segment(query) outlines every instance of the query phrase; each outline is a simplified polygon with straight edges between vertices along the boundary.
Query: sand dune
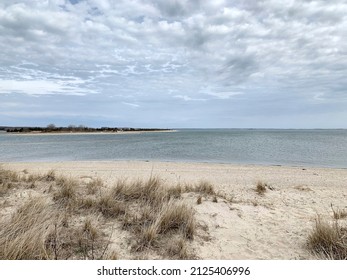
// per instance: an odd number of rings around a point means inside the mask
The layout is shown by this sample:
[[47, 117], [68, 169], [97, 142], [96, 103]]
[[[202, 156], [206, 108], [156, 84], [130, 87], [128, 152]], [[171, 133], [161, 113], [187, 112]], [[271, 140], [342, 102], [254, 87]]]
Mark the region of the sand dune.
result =
[[[221, 195], [215, 203], [211, 197], [203, 197], [201, 205], [196, 203], [196, 198], [188, 194], [183, 198], [194, 206], [199, 226], [199, 233], [191, 244], [197, 257], [201, 259], [316, 259], [306, 248], [307, 237], [314, 225], [317, 214], [329, 220], [332, 220], [332, 207], [347, 210], [347, 169], [341, 169], [301, 167], [264, 166], [221, 164], [123, 161], [120, 162], [67, 162], [45, 163], [7, 163], [3, 166], [18, 171], [26, 170], [31, 173], [43, 173], [52, 169], [59, 173], [85, 180], [100, 178], [110, 186], [119, 179], [133, 180], [138, 178], [147, 179], [152, 175], [158, 175], [165, 184], [194, 184], [202, 180], [210, 182]], [[268, 184], [266, 191], [262, 196], [255, 191], [258, 180]], [[118, 255], [122, 258], [130, 258], [124, 247], [124, 252]], [[124, 246], [117, 241], [119, 247]], [[345, 218], [341, 222], [346, 224]]]

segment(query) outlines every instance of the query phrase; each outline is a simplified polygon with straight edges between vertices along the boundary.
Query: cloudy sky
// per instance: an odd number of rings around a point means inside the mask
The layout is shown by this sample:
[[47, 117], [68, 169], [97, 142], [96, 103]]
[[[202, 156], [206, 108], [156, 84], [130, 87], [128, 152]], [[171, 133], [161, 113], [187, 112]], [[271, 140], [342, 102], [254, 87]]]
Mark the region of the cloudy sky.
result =
[[347, 128], [347, 0], [316, 1], [304, 0], [147, 0], [28, 0], [24, 1], [0, 0], [0, 125], [46, 125], [53, 122], [57, 125], [81, 124], [91, 126], [178, 127], [231, 128], [235, 127], [294, 128]]

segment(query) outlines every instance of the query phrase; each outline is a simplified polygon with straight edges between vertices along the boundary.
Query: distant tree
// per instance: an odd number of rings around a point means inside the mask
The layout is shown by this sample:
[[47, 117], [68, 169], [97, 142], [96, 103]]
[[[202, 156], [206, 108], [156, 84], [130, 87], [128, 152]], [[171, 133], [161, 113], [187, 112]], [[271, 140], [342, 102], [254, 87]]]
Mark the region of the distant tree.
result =
[[48, 124], [46, 128], [47, 131], [54, 131], [56, 128], [55, 124]]
[[85, 131], [87, 127], [83, 125], [79, 125], [78, 128], [79, 131]]
[[76, 126], [74, 125], [69, 125], [68, 128], [69, 131], [75, 131], [76, 130]]

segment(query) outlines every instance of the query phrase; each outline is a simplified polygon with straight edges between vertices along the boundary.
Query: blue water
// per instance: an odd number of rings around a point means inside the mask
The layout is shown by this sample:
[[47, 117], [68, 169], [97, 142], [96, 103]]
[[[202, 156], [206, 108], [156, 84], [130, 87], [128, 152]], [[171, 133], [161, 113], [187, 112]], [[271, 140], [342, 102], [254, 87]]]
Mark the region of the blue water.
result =
[[277, 130], [257, 129], [253, 130], [241, 129], [191, 129], [168, 133], [118, 134], [70, 135], [19, 135], [0, 133], [0, 162], [29, 161], [95, 161], [124, 160], [142, 160], [200, 162], [233, 163], [275, 165], [306, 166], [337, 167], [347, 168], [347, 130]]

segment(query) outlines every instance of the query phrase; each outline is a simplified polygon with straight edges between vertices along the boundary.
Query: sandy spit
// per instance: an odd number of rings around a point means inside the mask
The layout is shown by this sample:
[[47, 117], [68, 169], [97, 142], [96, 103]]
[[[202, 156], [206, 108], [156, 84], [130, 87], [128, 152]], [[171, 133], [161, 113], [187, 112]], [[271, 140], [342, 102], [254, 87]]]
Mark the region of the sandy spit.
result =
[[107, 132], [50, 132], [46, 133], [36, 132], [27, 132], [29, 133], [23, 132], [20, 133], [12, 132], [7, 133], [5, 132], [2, 134], [7, 135], [5, 134], [11, 135], [18, 135], [33, 136], [62, 135], [116, 135], [133, 134], [154, 133], [161, 133], [176, 132], [176, 130], [155, 130], [151, 131], [127, 131]]
[[[202, 259], [316, 259], [308, 251], [305, 246], [307, 237], [314, 225], [317, 215], [331, 220], [332, 214], [331, 204], [335, 208], [347, 210], [347, 169], [300, 167], [268, 166], [221, 164], [126, 161], [117, 161], [113, 162], [67, 162], [41, 163], [3, 163], [4, 167], [19, 171], [26, 170], [35, 173], [42, 173], [52, 169], [58, 173], [83, 179], [99, 177], [112, 186], [118, 179], [134, 180], [140, 178], [146, 179], [156, 174], [167, 184], [193, 184], [203, 180], [211, 182], [217, 191], [230, 198], [232, 202], [220, 199], [216, 204], [210, 199], [203, 199], [202, 204], [193, 203], [199, 223], [202, 227], [208, 228], [208, 234], [195, 238], [192, 245], [198, 257]], [[270, 185], [264, 195], [260, 195], [254, 190], [258, 180]]]

